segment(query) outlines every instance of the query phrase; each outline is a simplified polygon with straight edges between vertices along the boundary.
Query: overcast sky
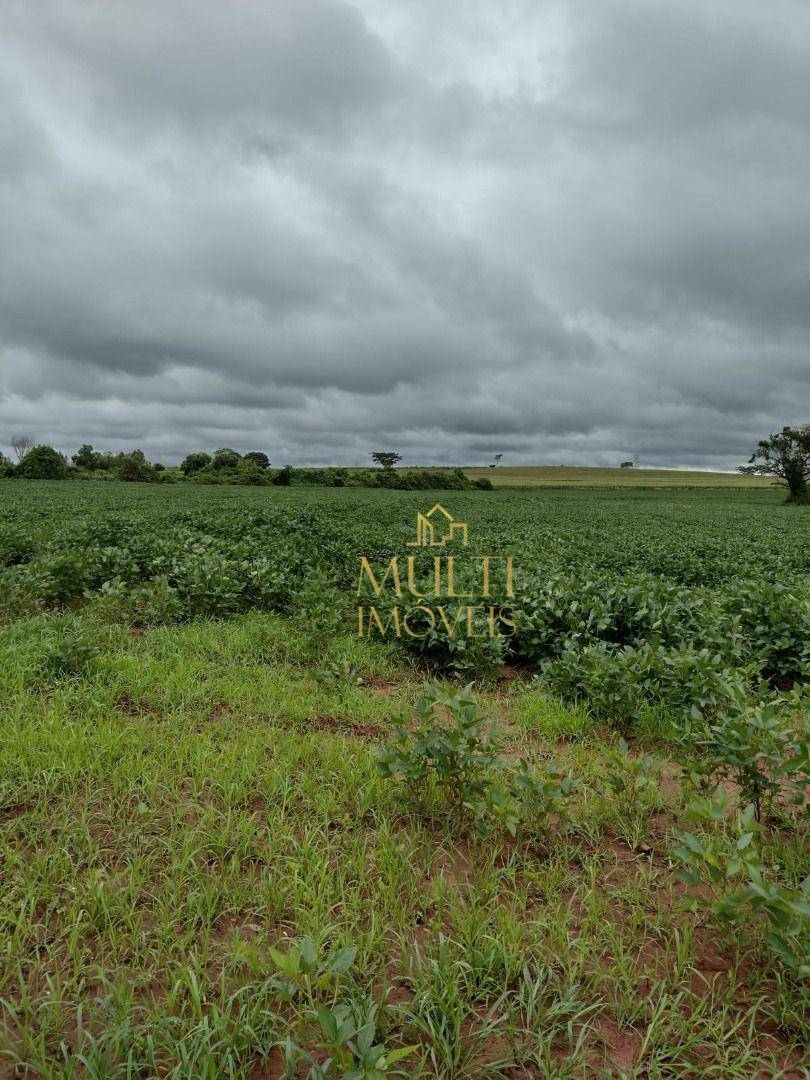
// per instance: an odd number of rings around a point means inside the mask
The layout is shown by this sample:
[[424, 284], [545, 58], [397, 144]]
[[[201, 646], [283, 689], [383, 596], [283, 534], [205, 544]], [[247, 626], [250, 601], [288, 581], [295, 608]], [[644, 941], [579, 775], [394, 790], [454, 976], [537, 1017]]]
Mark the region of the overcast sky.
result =
[[195, 448], [266, 449], [274, 463], [365, 463], [371, 449], [394, 448], [409, 462], [478, 463], [504, 452], [504, 463], [614, 464], [638, 453], [642, 465], [734, 468], [759, 438], [786, 423], [810, 422], [810, 4], [805, 0], [452, 0], [273, 0], [227, 3], [222, 0], [0, 0], [0, 444], [19, 431], [71, 452], [83, 441], [114, 450], [136, 446], [169, 463]]

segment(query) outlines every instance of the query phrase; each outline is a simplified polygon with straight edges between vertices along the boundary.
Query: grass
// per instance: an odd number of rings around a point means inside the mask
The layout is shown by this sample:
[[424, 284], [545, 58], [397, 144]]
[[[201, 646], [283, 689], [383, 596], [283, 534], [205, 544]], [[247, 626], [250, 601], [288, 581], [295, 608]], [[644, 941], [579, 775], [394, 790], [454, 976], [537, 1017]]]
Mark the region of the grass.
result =
[[[53, 615], [19, 620], [0, 632], [0, 1003], [0, 1073], [42, 1077], [97, 1076], [254, 1077], [305, 1074], [289, 1038], [322, 1062], [327, 1050], [308, 1009], [343, 1004], [364, 1018], [376, 1004], [378, 1037], [389, 1047], [414, 1047], [401, 1066], [409, 1077], [800, 1076], [807, 1034], [802, 996], [758, 940], [741, 941], [689, 906], [673, 870], [670, 844], [687, 795], [671, 776], [649, 799], [597, 792], [615, 735], [595, 724], [583, 706], [568, 706], [517, 677], [479, 690], [507, 751], [561, 764], [585, 781], [572, 815], [572, 833], [519, 844], [503, 837], [476, 838], [422, 814], [375, 771], [375, 751], [413, 706], [421, 676], [381, 646], [338, 634], [326, 645], [292, 621], [253, 611], [237, 619], [144, 630], [107, 622], [99, 605], [88, 602], [77, 615], [98, 644], [96, 653], [74, 676], [44, 674], [38, 661]], [[274, 949], [284, 953], [307, 935], [320, 959], [336, 948], [356, 948], [355, 962], [337, 977], [302, 983], [289, 1003], [280, 995]], [[803, 855], [785, 842], [784, 860], [800, 865]], [[662, 745], [653, 727], [644, 745]]]
[[750, 476], [737, 473], [707, 472], [694, 470], [673, 470], [638, 468], [629, 469], [598, 467], [536, 466], [499, 466], [493, 467], [464, 468], [465, 474], [472, 479], [487, 477], [497, 486], [565, 486], [685, 488], [754, 488], [771, 487], [774, 483], [770, 478]]

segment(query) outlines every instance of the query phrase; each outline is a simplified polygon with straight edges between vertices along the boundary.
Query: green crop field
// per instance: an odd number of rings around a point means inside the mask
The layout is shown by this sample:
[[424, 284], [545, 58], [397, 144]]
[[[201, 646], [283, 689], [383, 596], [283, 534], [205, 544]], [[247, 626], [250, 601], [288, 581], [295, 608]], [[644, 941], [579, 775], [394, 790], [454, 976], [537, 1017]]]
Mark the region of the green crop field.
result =
[[772, 487], [773, 481], [766, 477], [750, 476], [738, 473], [727, 473], [690, 470], [673, 470], [638, 468], [627, 469], [598, 467], [532, 466], [498, 466], [491, 467], [465, 468], [465, 473], [472, 479], [486, 476], [497, 486], [554, 486], [563, 485], [640, 487], [723, 488], [753, 488]]
[[[807, 1076], [810, 870], [807, 841], [810, 510], [785, 505], [778, 490], [728, 477], [741, 487], [557, 487], [445, 492], [0, 480], [0, 1076], [63, 1077], [723, 1077]], [[418, 519], [437, 501], [466, 529], [435, 549], [414, 547]], [[401, 605], [412, 605], [411, 634], [358, 633], [357, 605], [373, 605], [389, 631]], [[497, 601], [498, 632], [479, 614]], [[518, 470], [480, 470], [498, 482]]]

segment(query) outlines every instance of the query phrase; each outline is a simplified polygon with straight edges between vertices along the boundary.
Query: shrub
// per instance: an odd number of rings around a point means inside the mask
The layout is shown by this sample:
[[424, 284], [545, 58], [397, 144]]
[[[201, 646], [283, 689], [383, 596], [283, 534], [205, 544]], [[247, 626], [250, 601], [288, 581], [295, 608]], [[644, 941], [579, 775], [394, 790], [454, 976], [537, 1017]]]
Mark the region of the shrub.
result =
[[167, 576], [177, 594], [185, 616], [225, 617], [236, 613], [247, 608], [247, 591], [249, 583], [247, 569], [240, 561], [214, 551], [198, 551], [176, 560]]
[[76, 453], [72, 454], [72, 462], [77, 468], [90, 470], [95, 469], [98, 457], [91, 444], [83, 444]]
[[290, 486], [292, 473], [293, 471], [291, 465], [286, 465], [278, 471], [272, 479], [272, 483], [277, 486]]
[[304, 622], [312, 643], [323, 648], [337, 636], [344, 627], [343, 606], [343, 598], [326, 574], [316, 569], [307, 574], [297, 593], [298, 610]]
[[119, 479], [126, 482], [154, 483], [159, 479], [153, 467], [147, 460], [142, 450], [136, 450], [128, 454], [116, 455], [116, 471]]
[[[416, 636], [404, 635], [397, 639], [404, 648], [422, 657], [435, 671], [452, 673], [457, 676], [492, 678], [501, 670], [508, 647], [508, 639], [503, 636], [468, 636], [466, 620], [466, 604], [450, 602], [444, 599], [434, 601], [427, 599], [421, 605], [432, 612], [433, 620], [424, 612], [410, 612], [409, 625]], [[384, 595], [375, 599], [375, 606], [384, 625], [390, 609], [396, 606], [397, 597]], [[440, 606], [453, 633], [449, 631], [437, 613]]]
[[202, 484], [257, 486], [273, 483], [273, 475], [260, 465], [251, 457], [242, 458], [234, 464], [227, 464], [231, 451], [218, 451], [219, 457], [200, 467], [192, 470], [188, 475], [192, 481]]
[[180, 464], [181, 471], [187, 476], [191, 476], [210, 465], [212, 460], [210, 455], [204, 452], [194, 452], [187, 455]]
[[128, 610], [137, 622], [147, 625], [157, 625], [171, 623], [181, 618], [183, 613], [183, 604], [177, 590], [170, 585], [165, 575], [160, 575], [151, 581], [134, 588], [130, 595]]
[[462, 470], [458, 469], [438, 470], [421, 469], [415, 470], [381, 470], [370, 473], [372, 486], [390, 489], [419, 490], [459, 490], [472, 489], [475, 485], [466, 476]]
[[728, 619], [724, 626], [720, 607], [700, 592], [650, 574], [636, 573], [630, 578], [576, 571], [561, 571], [527, 581], [514, 605], [514, 613], [521, 630], [516, 647], [522, 659], [533, 662], [596, 642], [634, 646], [646, 643], [707, 646], [731, 656], [740, 650], [739, 633]]
[[263, 555], [253, 560], [247, 568], [247, 587], [252, 605], [267, 610], [281, 612], [288, 611], [292, 604], [294, 597], [298, 597], [298, 581], [283, 556], [282, 552], [276, 551], [272, 557]]
[[258, 469], [246, 469], [240, 468], [238, 476], [234, 481], [247, 486], [260, 486], [268, 484], [270, 481], [266, 474]]
[[61, 479], [67, 476], [68, 470], [68, 465], [64, 456], [49, 445], [39, 445], [28, 451], [22, 459], [16, 469], [16, 475], [29, 479]]

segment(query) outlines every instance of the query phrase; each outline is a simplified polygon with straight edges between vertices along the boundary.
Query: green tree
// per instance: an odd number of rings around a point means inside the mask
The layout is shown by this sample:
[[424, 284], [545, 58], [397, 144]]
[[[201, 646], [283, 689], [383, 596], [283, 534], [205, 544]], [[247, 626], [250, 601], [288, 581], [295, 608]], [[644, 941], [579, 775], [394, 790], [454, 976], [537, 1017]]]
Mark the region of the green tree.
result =
[[238, 452], [230, 448], [220, 448], [214, 454], [211, 464], [214, 469], [236, 468], [238, 466], [241, 456]]
[[386, 470], [392, 470], [398, 462], [402, 460], [399, 453], [391, 451], [385, 452], [373, 452], [371, 456], [374, 462], [382, 468]]
[[272, 483], [276, 486], [290, 486], [293, 472], [292, 466], [286, 465], [281, 469], [280, 469], [272, 479]]
[[791, 501], [803, 501], [807, 499], [808, 478], [810, 480], [810, 423], [797, 427], [785, 426], [780, 432], [760, 441], [747, 466], [741, 466], [739, 471], [748, 474], [773, 476], [777, 478], [777, 482], [787, 487]]
[[98, 456], [93, 449], [92, 445], [88, 444], [83, 444], [76, 453], [72, 454], [72, 460], [74, 465], [79, 468], [92, 469], [97, 467]]
[[120, 480], [127, 482], [156, 482], [157, 474], [141, 450], [136, 450], [131, 453], [118, 455], [116, 461], [116, 468]]
[[68, 465], [64, 456], [49, 445], [39, 445], [27, 451], [16, 468], [17, 475], [30, 479], [59, 479], [65, 477], [68, 471]]
[[242, 461], [245, 463], [250, 463], [252, 467], [260, 469], [267, 469], [271, 464], [270, 460], [267, 454], [261, 451], [250, 451], [243, 456]]
[[204, 452], [192, 452], [185, 457], [180, 466], [181, 471], [187, 476], [190, 476], [211, 464], [212, 459], [210, 455]]

